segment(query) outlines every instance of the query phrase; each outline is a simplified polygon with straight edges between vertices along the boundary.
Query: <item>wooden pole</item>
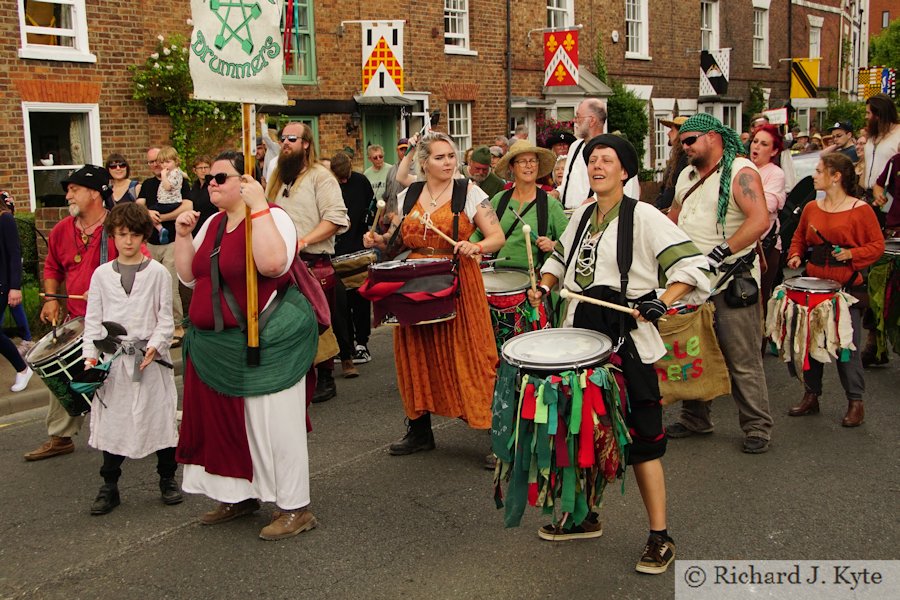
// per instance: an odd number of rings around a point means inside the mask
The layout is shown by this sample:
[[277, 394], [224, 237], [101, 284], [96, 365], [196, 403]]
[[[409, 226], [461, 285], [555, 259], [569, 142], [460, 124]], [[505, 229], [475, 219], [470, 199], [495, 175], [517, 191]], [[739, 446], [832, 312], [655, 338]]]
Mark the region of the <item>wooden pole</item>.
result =
[[[247, 366], [258, 366], [260, 362], [258, 312], [258, 297], [257, 276], [252, 247], [252, 226], [249, 206], [245, 206], [245, 232], [246, 252], [245, 256], [246, 268], [247, 312]], [[255, 142], [252, 138], [253, 123], [252, 114], [252, 104], [242, 102], [242, 149], [244, 157], [245, 174], [253, 176], [254, 170], [252, 161], [255, 156]]]

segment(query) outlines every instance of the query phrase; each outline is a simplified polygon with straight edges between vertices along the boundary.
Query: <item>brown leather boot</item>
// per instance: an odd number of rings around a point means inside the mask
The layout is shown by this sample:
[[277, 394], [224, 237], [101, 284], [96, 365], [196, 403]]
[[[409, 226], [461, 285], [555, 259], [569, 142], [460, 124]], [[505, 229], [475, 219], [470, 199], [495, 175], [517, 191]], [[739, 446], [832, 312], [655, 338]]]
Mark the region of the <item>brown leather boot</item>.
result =
[[307, 506], [303, 508], [289, 511], [276, 510], [271, 523], [260, 531], [259, 537], [265, 540], [274, 541], [294, 536], [302, 532], [310, 530], [317, 526], [317, 520]]
[[202, 515], [199, 519], [202, 524], [207, 525], [214, 525], [227, 522], [245, 515], [249, 515], [260, 508], [259, 500], [254, 499], [247, 499], [237, 503], [221, 503], [214, 509]]
[[70, 437], [51, 436], [50, 439], [35, 450], [24, 455], [25, 461], [36, 461], [45, 459], [60, 455], [68, 454], [74, 452], [74, 443]]
[[807, 391], [798, 405], [789, 409], [788, 414], [790, 416], [804, 416], [812, 414], [817, 414], [820, 412], [820, 408], [817, 395]]
[[857, 427], [864, 423], [864, 406], [862, 400], [848, 400], [848, 410], [841, 423], [843, 427]]
[[359, 372], [351, 359], [341, 361], [342, 369], [342, 374], [344, 378], [354, 378], [359, 376]]

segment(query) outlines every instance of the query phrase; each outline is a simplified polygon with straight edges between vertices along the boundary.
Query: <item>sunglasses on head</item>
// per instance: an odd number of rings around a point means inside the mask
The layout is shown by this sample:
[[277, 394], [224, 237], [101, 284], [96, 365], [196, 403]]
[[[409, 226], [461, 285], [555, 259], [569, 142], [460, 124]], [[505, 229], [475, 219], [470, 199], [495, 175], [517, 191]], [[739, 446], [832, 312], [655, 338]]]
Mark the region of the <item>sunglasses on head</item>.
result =
[[695, 135], [685, 138], [681, 139], [681, 144], [688, 146], [690, 146], [694, 144], [701, 136], [699, 135]]
[[227, 179], [236, 177], [238, 178], [242, 176], [235, 174], [219, 173], [214, 174], [207, 174], [204, 179], [206, 185], [209, 185], [213, 180], [219, 185], [224, 185]]
[[281, 135], [280, 139], [282, 143], [286, 141], [293, 143], [296, 143], [300, 138], [301, 140], [300, 136], [294, 135]]
[[125, 163], [123, 162], [112, 162], [107, 165], [107, 168], [111, 169], [126, 168], [129, 166]]

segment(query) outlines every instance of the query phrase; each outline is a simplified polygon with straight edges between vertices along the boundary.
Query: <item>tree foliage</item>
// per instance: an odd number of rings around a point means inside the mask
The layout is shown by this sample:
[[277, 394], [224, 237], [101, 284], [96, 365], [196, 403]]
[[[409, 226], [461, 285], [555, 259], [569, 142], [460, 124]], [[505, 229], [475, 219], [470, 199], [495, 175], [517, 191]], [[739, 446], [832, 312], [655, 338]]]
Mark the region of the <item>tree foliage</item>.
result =
[[852, 101], [842, 98], [836, 92], [829, 95], [826, 117], [827, 124], [830, 125], [836, 122], [850, 122], [854, 128], [856, 132], [865, 125], [865, 103], [862, 101]]
[[878, 34], [870, 38], [869, 43], [869, 65], [876, 66], [890, 67], [900, 70], [900, 19], [894, 19], [887, 28]]
[[[610, 83], [612, 94], [607, 100], [608, 120], [608, 131], [613, 132], [619, 132], [632, 143], [636, 150], [638, 157], [643, 157], [645, 149], [644, 144], [649, 131], [649, 121], [646, 109], [646, 103], [633, 92], [629, 90], [619, 81], [612, 79]], [[643, 171], [640, 179], [645, 179]]]

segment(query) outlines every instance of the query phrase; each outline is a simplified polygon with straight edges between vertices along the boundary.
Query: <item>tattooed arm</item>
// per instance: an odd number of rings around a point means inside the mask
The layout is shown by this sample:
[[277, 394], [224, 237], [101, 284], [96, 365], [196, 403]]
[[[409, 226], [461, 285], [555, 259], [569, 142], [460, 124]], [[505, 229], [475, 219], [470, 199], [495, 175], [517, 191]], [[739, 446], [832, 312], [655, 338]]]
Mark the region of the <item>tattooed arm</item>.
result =
[[727, 241], [732, 252], [736, 253], [755, 243], [769, 228], [768, 212], [761, 180], [759, 174], [748, 166], [739, 171], [733, 182], [731, 190], [736, 203], [747, 218]]
[[500, 226], [499, 220], [488, 198], [484, 198], [478, 205], [474, 218], [475, 224], [482, 233], [484, 237], [480, 243], [484, 251], [488, 253], [497, 251], [502, 248], [505, 242], [504, 234]]

